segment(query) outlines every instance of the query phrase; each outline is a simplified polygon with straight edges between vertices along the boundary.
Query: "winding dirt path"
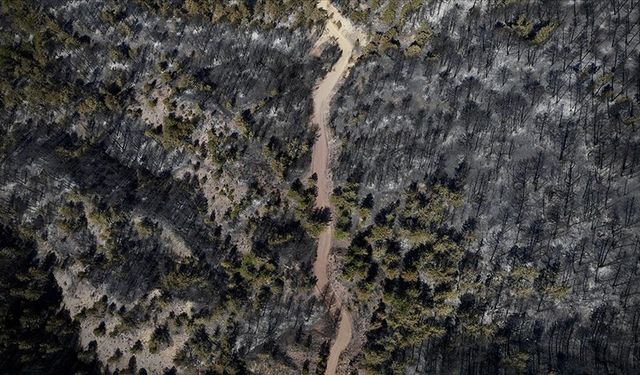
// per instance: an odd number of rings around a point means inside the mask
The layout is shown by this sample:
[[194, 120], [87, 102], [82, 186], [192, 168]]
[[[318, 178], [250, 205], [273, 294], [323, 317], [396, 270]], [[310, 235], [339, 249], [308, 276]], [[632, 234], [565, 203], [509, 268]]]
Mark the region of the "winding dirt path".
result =
[[[329, 16], [324, 33], [317, 43], [317, 47], [331, 38], [336, 38], [342, 52], [341, 56], [332, 69], [322, 80], [313, 93], [314, 109], [311, 122], [318, 127], [318, 138], [313, 147], [312, 154], [311, 173], [316, 173], [318, 178], [317, 183], [318, 194], [316, 200], [316, 207], [331, 207], [330, 203], [331, 181], [328, 167], [329, 161], [329, 142], [330, 136], [328, 128], [331, 101], [339, 84], [349, 69], [354, 52], [356, 41], [362, 44], [366, 44], [366, 35], [355, 28], [349, 20], [340, 14], [336, 8], [327, 0], [320, 0], [317, 6], [327, 11]], [[335, 340], [330, 351], [325, 374], [334, 375], [342, 352], [347, 348], [352, 336], [352, 320], [350, 312], [346, 308], [342, 310], [342, 301], [336, 297], [334, 307], [340, 310], [340, 319]], [[332, 242], [333, 230], [333, 221], [319, 236], [316, 259], [314, 266], [314, 274], [317, 278], [315, 294], [319, 295], [327, 289], [331, 293], [327, 270]]]

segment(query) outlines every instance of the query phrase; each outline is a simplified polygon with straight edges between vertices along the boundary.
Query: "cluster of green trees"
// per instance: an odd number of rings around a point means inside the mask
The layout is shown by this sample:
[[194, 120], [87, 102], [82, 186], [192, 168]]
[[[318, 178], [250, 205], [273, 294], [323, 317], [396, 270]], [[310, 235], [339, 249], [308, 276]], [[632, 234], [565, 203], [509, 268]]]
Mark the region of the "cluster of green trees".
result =
[[[411, 185], [399, 199], [379, 209], [369, 225], [355, 231], [344, 258], [343, 275], [352, 292], [357, 313], [361, 319], [370, 318], [366, 332], [367, 341], [359, 359], [360, 365], [376, 373], [404, 373], [409, 366], [430, 367], [429, 361], [447, 363], [448, 359], [457, 366], [486, 372], [503, 371], [510, 373], [537, 372], [543, 365], [574, 372], [577, 364], [568, 365], [567, 353], [570, 341], [566, 342], [567, 347], [556, 347], [558, 357], [556, 367], [550, 366], [557, 359], [545, 357], [545, 341], [575, 333], [582, 347], [588, 344], [596, 323], [608, 319], [612, 321], [619, 316], [617, 310], [606, 306], [597, 309], [602, 315], [592, 316], [590, 321], [582, 321], [576, 316], [566, 320], [559, 319], [546, 330], [543, 323], [536, 319], [534, 310], [540, 313], [565, 299], [569, 290], [561, 280], [558, 265], [540, 266], [528, 261], [523, 249], [515, 248], [510, 252], [511, 267], [498, 267], [493, 274], [483, 275], [480, 255], [475, 250], [475, 219], [468, 219], [459, 229], [451, 226], [453, 212], [464, 203], [460, 181], [446, 179]], [[498, 303], [505, 307], [491, 319], [484, 319]], [[611, 340], [607, 334], [598, 340]]]
[[75, 37], [66, 32], [49, 16], [39, 11], [27, 2], [11, 0], [2, 1], [4, 19], [7, 24], [11, 25], [12, 31], [4, 30], [0, 35], [0, 103], [5, 110], [10, 110], [19, 105], [28, 104], [30, 110], [41, 112], [68, 105], [73, 97], [74, 91], [73, 86], [66, 82], [58, 80], [48, 72], [52, 58], [51, 51], [53, 45], [61, 45], [70, 46], [78, 43]]
[[263, 148], [263, 152], [270, 162], [273, 172], [281, 179], [285, 179], [288, 173], [303, 157], [308, 156], [313, 145], [310, 139], [305, 140], [298, 137], [292, 137], [280, 138], [275, 136], [271, 136], [266, 144]]
[[162, 350], [171, 346], [173, 341], [172, 342], [171, 333], [168, 324], [164, 323], [156, 326], [153, 331], [151, 337], [149, 341], [149, 353], [156, 353], [160, 350]]
[[183, 347], [177, 354], [174, 360], [176, 365], [187, 368], [195, 368], [215, 374], [242, 374], [247, 373], [246, 364], [233, 350], [233, 346], [236, 338], [236, 325], [232, 320], [228, 320], [224, 330], [220, 329], [220, 326], [211, 334], [204, 325], [195, 325], [191, 330], [191, 335]]
[[[95, 301], [91, 308], [83, 307], [75, 318], [82, 321], [89, 318], [106, 319], [114, 319], [116, 323], [109, 331], [105, 322], [103, 319], [95, 327], [92, 332], [96, 338], [107, 336], [113, 338], [123, 334], [130, 334], [142, 327], [144, 323], [150, 321], [152, 316], [158, 312], [158, 297], [154, 298], [149, 304], [143, 304], [139, 303], [128, 309], [123, 304], [118, 308], [113, 301], [109, 302], [107, 295], [103, 295], [99, 300]], [[141, 352], [143, 348], [143, 343], [139, 340], [128, 350], [133, 354]]]
[[360, 183], [353, 181], [349, 181], [343, 185], [334, 188], [331, 198], [332, 203], [336, 212], [335, 235], [336, 239], [343, 240], [347, 239], [352, 229], [359, 228], [360, 223], [364, 222], [369, 218], [374, 202], [373, 195], [369, 194], [360, 200], [359, 197]]
[[[87, 258], [83, 260], [92, 266], [105, 266], [114, 261], [121, 260], [122, 254], [117, 244], [117, 228], [125, 224], [126, 219], [122, 213], [114, 206], [106, 206], [95, 196], [85, 195], [75, 191], [65, 195], [65, 200], [58, 210], [58, 217], [57, 222], [58, 226], [62, 231], [71, 236], [79, 236], [89, 230], [89, 225], [93, 226], [95, 231], [97, 246], [94, 252], [84, 254]], [[94, 257], [97, 253], [98, 257]]]
[[405, 51], [405, 55], [408, 57], [414, 57], [419, 55], [422, 51], [425, 46], [433, 39], [434, 32], [428, 22], [424, 22], [417, 31], [414, 41], [409, 45]]
[[226, 293], [223, 298], [229, 310], [239, 309], [242, 304], [250, 302], [252, 307], [256, 309], [260, 307], [270, 299], [273, 295], [281, 292], [284, 285], [284, 280], [275, 272], [279, 267], [273, 258], [262, 257], [252, 252], [248, 252], [242, 254], [236, 253], [232, 254], [229, 258], [221, 263], [228, 279]]
[[82, 228], [86, 228], [87, 222], [84, 205], [81, 201], [67, 200], [59, 209], [59, 218], [58, 225], [60, 229], [67, 233], [74, 233]]
[[[238, 159], [239, 153], [247, 146], [243, 146], [246, 142], [243, 135], [234, 129], [224, 128], [226, 129], [211, 129], [208, 134], [207, 153], [215, 165], [223, 165], [226, 163], [231, 163]], [[235, 123], [241, 130], [244, 125], [243, 119], [237, 116]]]
[[326, 16], [316, 5], [313, 1], [297, 0], [266, 0], [250, 1], [244, 0], [233, 2], [222, 0], [180, 0], [167, 2], [158, 0], [138, 0], [139, 3], [149, 9], [158, 11], [167, 16], [179, 17], [184, 15], [202, 18], [216, 22], [226, 22], [236, 25], [256, 24], [263, 27], [273, 27], [280, 23], [288, 24], [293, 18], [293, 27], [310, 27], [323, 21]]
[[[5, 30], [0, 33], [0, 89], [0, 105], [6, 110], [11, 110], [23, 105], [31, 112], [43, 115], [53, 112], [60, 116], [66, 117], [77, 114], [82, 116], [105, 111], [124, 112], [127, 93], [124, 89], [125, 79], [119, 72], [110, 72], [104, 83], [96, 88], [88, 89], [82, 80], [72, 80], [67, 77], [69, 66], [61, 66], [56, 54], [62, 47], [68, 50], [80, 50], [90, 42], [89, 38], [70, 31], [58, 23], [53, 16], [44, 11], [36, 4], [29, 2], [7, 0], [2, 2], [3, 13], [11, 31]], [[76, 108], [76, 111], [60, 111], [60, 108]], [[114, 48], [113, 53], [117, 53], [124, 59], [124, 55]]]
[[376, 214], [371, 224], [356, 232], [347, 250], [344, 262], [343, 275], [351, 285], [358, 305], [366, 311], [365, 305], [374, 310], [367, 335], [368, 339], [361, 363], [372, 370], [401, 372], [407, 364], [406, 352], [427, 340], [442, 337], [446, 332], [446, 321], [453, 317], [461, 290], [460, 286], [461, 272], [467, 237], [471, 234], [470, 227], [460, 232], [448, 226], [451, 210], [461, 203], [461, 196], [454, 187], [438, 183], [426, 185], [413, 184], [400, 199], [379, 210]]
[[296, 216], [305, 227], [305, 229], [310, 235], [315, 237], [320, 234], [325, 227], [331, 220], [331, 210], [327, 207], [316, 207], [315, 203], [317, 195], [317, 177], [314, 173], [307, 181], [306, 186], [297, 178], [292, 182], [291, 187], [287, 193], [287, 197], [292, 203], [296, 213]]
[[[319, 307], [301, 308], [311, 298], [313, 247], [312, 238], [331, 220], [329, 208], [315, 208], [315, 187], [294, 188], [294, 201], [280, 193], [291, 180], [291, 169], [306, 167], [315, 132], [302, 125], [309, 114], [312, 100], [298, 100], [309, 95], [324, 59], [307, 57], [311, 34], [276, 30], [255, 30], [274, 26], [309, 27], [326, 17], [313, 1], [157, 1], [81, 3], [72, 11], [60, 4], [44, 4], [8, 0], [1, 3], [7, 23], [0, 34], [2, 109], [10, 123], [24, 113], [30, 118], [0, 130], [0, 148], [18, 154], [24, 149], [46, 172], [22, 182], [36, 186], [25, 194], [24, 201], [1, 202], [39, 212], [32, 229], [43, 240], [61, 244], [56, 253], [65, 257], [64, 271], [71, 264], [83, 269], [73, 276], [98, 288], [107, 288], [109, 294], [75, 317], [92, 321], [85, 333], [96, 337], [83, 357], [94, 358], [98, 342], [120, 335], [132, 336], [151, 325], [173, 297], [213, 307], [196, 318], [210, 330], [217, 318], [233, 315], [231, 320], [246, 329], [249, 320], [257, 318], [256, 331], [263, 335], [265, 314], [276, 317], [269, 330], [296, 328]], [[197, 171], [206, 156], [212, 158], [219, 169], [205, 178], [227, 177], [223, 191], [232, 202], [222, 218], [211, 214], [200, 186], [208, 181], [189, 174], [181, 181], [167, 171], [185, 164], [185, 153], [191, 153]], [[172, 318], [155, 329], [151, 342], [120, 348], [102, 358], [111, 367], [142, 351], [160, 352], [176, 339]], [[163, 106], [167, 113], [157, 128], [145, 132], [164, 147], [157, 147], [145, 137], [141, 106]], [[225, 122], [235, 129], [211, 131], [207, 145], [191, 139], [204, 118]], [[166, 221], [194, 255], [177, 258], [161, 234]], [[225, 326], [226, 354], [220, 357], [219, 372], [228, 371], [232, 363], [239, 363], [236, 339]], [[75, 192], [38, 206], [35, 202], [50, 191], [52, 185], [76, 184]], [[212, 20], [221, 22], [210, 31], [187, 33], [176, 39], [167, 25], [196, 29]], [[244, 31], [240, 40], [235, 39], [239, 31], [228, 23], [251, 27], [261, 36], [255, 40]], [[36, 132], [34, 139], [13, 150], [13, 137], [29, 135]], [[286, 45], [302, 46], [286, 53], [270, 45], [284, 38]], [[147, 291], [161, 289], [162, 297], [146, 302]], [[235, 236], [246, 239], [242, 253], [234, 249]], [[208, 53], [184, 52], [208, 44]], [[241, 197], [235, 183], [250, 187]], [[64, 120], [50, 125], [51, 113]], [[185, 111], [183, 105], [205, 110]], [[296, 86], [286, 80], [297, 76]], [[127, 301], [125, 309], [114, 301]], [[28, 162], [17, 156], [17, 165]], [[221, 59], [220, 68], [210, 62]]]
[[377, 25], [377, 31], [371, 34], [371, 40], [366, 49], [366, 53], [375, 53], [379, 55], [383, 55], [394, 49], [401, 49], [401, 40], [410, 41], [402, 50], [407, 57], [414, 57], [421, 54], [425, 45], [432, 39], [433, 31], [427, 21], [416, 22], [413, 18], [425, 5], [423, 0], [391, 0], [387, 1], [377, 0], [371, 0], [363, 2], [344, 4], [340, 4], [341, 8], [346, 15], [357, 24], [368, 28], [373, 24]]
[[530, 42], [534, 44], [544, 44], [551, 36], [557, 26], [556, 22], [545, 20], [535, 22], [523, 15], [514, 20], [506, 23], [500, 23], [496, 26], [499, 28], [503, 28], [507, 31], [513, 33], [522, 39]]
[[344, 12], [353, 20], [362, 24], [371, 25], [374, 21], [390, 27], [394, 27], [403, 28], [410, 20], [410, 16], [419, 11], [424, 5], [422, 0], [390, 0], [386, 1], [380, 0], [369, 0], [364, 2], [360, 2], [348, 6], [343, 4]]
[[[226, 163], [236, 161], [247, 150], [248, 144], [256, 139], [253, 129], [256, 124], [252, 114], [257, 110], [255, 106], [235, 115], [231, 127], [227, 126], [221, 129], [211, 129], [208, 133], [207, 154], [216, 165], [222, 165]], [[286, 180], [287, 175], [300, 161], [303, 157], [308, 156], [312, 146], [312, 139], [304, 139], [292, 136], [277, 137], [273, 135], [265, 139], [261, 149], [262, 155], [271, 168], [271, 172], [277, 177], [278, 181]], [[257, 105], [260, 109], [262, 105], [260, 101]]]
[[207, 283], [209, 273], [207, 271], [200, 263], [197, 259], [189, 257], [175, 262], [161, 277], [160, 283], [163, 289], [164, 290], [175, 295], [180, 295], [188, 292], [196, 288], [199, 286]]
[[191, 118], [187, 118], [177, 115], [172, 112], [164, 120], [162, 126], [154, 130], [155, 134], [157, 134], [161, 143], [167, 148], [175, 148], [186, 143], [190, 144], [191, 140], [190, 138], [199, 120], [197, 117]]

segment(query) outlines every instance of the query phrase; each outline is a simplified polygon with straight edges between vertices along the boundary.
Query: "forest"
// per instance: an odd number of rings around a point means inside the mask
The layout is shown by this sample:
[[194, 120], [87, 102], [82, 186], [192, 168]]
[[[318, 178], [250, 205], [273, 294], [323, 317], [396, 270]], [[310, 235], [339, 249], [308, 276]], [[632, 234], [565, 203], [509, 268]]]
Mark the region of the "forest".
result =
[[[419, 2], [403, 1], [335, 2], [377, 35], [336, 96], [331, 125], [338, 139], [333, 168], [338, 197], [347, 186], [353, 203], [337, 220], [340, 238], [349, 233], [344, 252], [343, 277], [350, 289], [360, 333], [361, 354], [352, 356], [352, 364], [382, 373], [637, 373], [639, 300], [638, 257], [640, 248], [639, 181], [640, 142], [639, 121], [640, 2], [614, 1], [499, 1]], [[365, 198], [373, 209], [371, 215], [358, 212]]]
[[[349, 311], [353, 326], [347, 349], [340, 353], [336, 374], [629, 374], [640, 373], [640, 34], [640, 0], [335, 0], [330, 3], [369, 37], [356, 43], [354, 56], [330, 103], [330, 207], [317, 207], [318, 176], [309, 172], [318, 129], [312, 122], [314, 90], [343, 53], [333, 39], [318, 47], [331, 14], [311, 0], [76, 0], [1, 0], [0, 13], [0, 374], [201, 374], [325, 374], [343, 310]], [[319, 236], [330, 228], [333, 236], [327, 290], [317, 291], [313, 270]]]
[[[310, 293], [314, 280], [309, 271], [314, 258], [314, 238], [328, 219], [312, 205], [315, 189], [303, 175], [309, 161], [314, 129], [308, 126], [313, 84], [338, 56], [337, 48], [328, 46], [320, 56], [310, 54], [318, 30], [308, 28], [323, 17], [314, 7], [291, 1], [290, 10], [299, 13], [299, 22], [288, 25], [280, 8], [268, 2], [236, 19], [237, 6], [190, 1], [167, 7], [168, 2], [136, 1], [125, 3], [115, 1], [45, 2], [3, 1], [1, 29], [1, 86], [0, 221], [10, 236], [2, 248], [4, 270], [17, 269], [16, 278], [3, 281], [3, 323], [2, 371], [10, 373], [55, 372], [41, 368], [55, 356], [61, 373], [168, 373], [202, 371], [220, 374], [258, 372], [265, 366], [315, 370], [323, 360], [321, 349], [334, 331], [324, 304]], [[284, 349], [296, 350], [295, 362]]]

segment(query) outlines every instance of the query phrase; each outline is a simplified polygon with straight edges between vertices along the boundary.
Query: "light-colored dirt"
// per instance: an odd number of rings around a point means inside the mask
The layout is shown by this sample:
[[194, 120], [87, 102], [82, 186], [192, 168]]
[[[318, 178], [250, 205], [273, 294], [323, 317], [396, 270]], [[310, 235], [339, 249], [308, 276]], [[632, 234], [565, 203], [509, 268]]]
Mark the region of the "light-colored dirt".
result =
[[[330, 207], [331, 180], [328, 167], [329, 161], [329, 142], [330, 136], [328, 128], [331, 101], [340, 82], [344, 77], [352, 63], [355, 48], [357, 43], [366, 44], [366, 34], [356, 29], [350, 21], [339, 13], [335, 7], [327, 0], [319, 0], [318, 7], [327, 11], [329, 18], [323, 35], [317, 43], [323, 43], [332, 38], [336, 39], [342, 52], [341, 56], [332, 69], [322, 80], [313, 93], [314, 107], [312, 121], [318, 128], [318, 137], [313, 147], [311, 172], [316, 173], [318, 178], [317, 182], [318, 194], [316, 200], [316, 207]], [[352, 335], [352, 316], [346, 308], [342, 308], [340, 298], [336, 298], [335, 308], [340, 309], [340, 320], [335, 341], [331, 348], [325, 374], [335, 375], [340, 356], [350, 343]], [[319, 236], [316, 260], [314, 264], [314, 274], [317, 278], [316, 293], [321, 294], [327, 289], [331, 292], [328, 277], [328, 268], [333, 232], [333, 222]]]
[[[80, 332], [79, 339], [82, 347], [86, 348], [90, 341], [96, 340], [98, 358], [113, 369], [118, 368], [122, 369], [127, 368], [128, 362], [133, 354], [129, 350], [137, 340], [141, 340], [145, 349], [135, 355], [138, 368], [145, 368], [149, 374], [162, 374], [164, 368], [173, 366], [173, 359], [189, 337], [189, 333], [183, 330], [178, 331], [172, 330], [172, 337], [173, 345], [162, 349], [155, 353], [149, 353], [148, 346], [154, 327], [151, 323], [137, 327], [129, 327], [125, 330], [115, 335], [110, 334], [122, 321], [116, 314], [106, 313], [90, 313], [80, 321]], [[104, 295], [108, 295], [105, 285], [95, 286], [86, 279], [78, 276], [85, 268], [75, 261], [68, 269], [59, 269], [53, 272], [55, 277], [62, 290], [64, 305], [69, 311], [71, 316], [78, 314], [84, 308], [90, 309]], [[162, 311], [156, 313], [154, 321], [161, 322], [167, 321], [171, 311], [178, 315], [183, 312], [190, 316], [193, 305], [191, 301], [177, 300], [169, 303], [163, 307]], [[107, 333], [97, 337], [93, 331], [101, 322], [105, 322]], [[112, 296], [108, 303], [115, 303], [118, 308], [124, 305], [129, 311], [135, 304], [125, 304]], [[119, 348], [124, 355], [119, 359], [114, 361], [109, 359], [114, 353]], [[160, 295], [160, 290], [153, 290], [147, 298], [147, 303]], [[41, 251], [49, 251], [49, 244], [42, 242], [40, 246]], [[142, 299], [138, 303], [146, 304]]]

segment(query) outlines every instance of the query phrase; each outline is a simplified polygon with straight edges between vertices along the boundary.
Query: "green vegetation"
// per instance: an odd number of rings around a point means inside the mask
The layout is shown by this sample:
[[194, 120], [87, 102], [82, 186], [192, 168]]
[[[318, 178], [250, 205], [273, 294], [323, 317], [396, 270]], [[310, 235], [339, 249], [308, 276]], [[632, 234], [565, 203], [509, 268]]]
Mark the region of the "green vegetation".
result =
[[[373, 223], [356, 233], [347, 250], [343, 271], [344, 277], [353, 284], [353, 291], [360, 303], [378, 305], [373, 315], [363, 359], [364, 365], [374, 371], [397, 370], [403, 368], [404, 364], [400, 359], [404, 351], [423, 341], [443, 337], [446, 331], [444, 321], [452, 316], [457, 308], [454, 303], [459, 297], [460, 289], [458, 285], [461, 263], [464, 253], [464, 236], [446, 225], [450, 211], [461, 203], [461, 195], [438, 182], [425, 187], [412, 186], [405, 194], [402, 200], [381, 209], [376, 215]], [[353, 205], [353, 191], [343, 189], [336, 204], [343, 206]], [[399, 241], [408, 244], [409, 248], [405, 250]]]
[[208, 134], [208, 153], [213, 163], [220, 165], [229, 162], [236, 160], [239, 154], [239, 133], [233, 132], [227, 135], [222, 131], [212, 130]]
[[414, 41], [405, 51], [405, 55], [408, 57], [415, 57], [419, 55], [422, 51], [425, 46], [432, 40], [434, 34], [428, 22], [424, 22], [420, 28], [417, 31]]
[[360, 223], [365, 221], [369, 218], [371, 209], [373, 208], [373, 196], [370, 194], [359, 202], [359, 193], [360, 185], [355, 182], [347, 182], [345, 185], [334, 188], [331, 200], [336, 212], [335, 237], [339, 240], [344, 240], [348, 238], [350, 231], [354, 228], [358, 228]]
[[108, 362], [117, 362], [123, 357], [123, 353], [122, 352], [119, 348], [115, 348], [114, 352], [111, 357], [108, 358]]
[[[372, 311], [366, 335], [367, 339], [360, 364], [374, 373], [402, 373], [406, 367], [414, 364], [411, 354], [417, 346], [432, 345], [442, 352], [452, 352], [459, 345], [469, 342], [500, 342], [510, 335], [506, 328], [480, 319], [487, 298], [505, 293], [514, 304], [524, 306], [531, 303], [556, 302], [562, 301], [570, 290], [559, 281], [556, 267], [540, 269], [527, 262], [507, 269], [499, 269], [490, 282], [484, 283], [479, 282], [477, 257], [471, 248], [474, 241], [475, 220], [468, 220], [460, 229], [449, 226], [453, 212], [462, 204], [461, 181], [445, 180], [411, 185], [400, 198], [377, 211], [371, 224], [355, 231], [345, 256], [342, 270], [360, 311]], [[532, 358], [530, 350], [522, 347], [503, 356], [498, 367], [517, 372], [526, 371]], [[335, 204], [344, 207], [353, 207], [356, 189], [340, 189], [334, 197]], [[369, 199], [365, 199], [369, 208], [374, 206]]]
[[277, 266], [272, 259], [263, 258], [251, 252], [243, 254], [236, 254], [229, 259], [222, 262], [221, 265], [228, 278], [229, 282], [223, 297], [227, 310], [234, 311], [243, 304], [250, 302], [253, 310], [257, 310], [270, 300], [272, 296], [280, 294], [284, 285], [284, 280], [275, 273]]
[[398, 0], [389, 0], [383, 10], [380, 16], [381, 21], [386, 25], [391, 26], [395, 23], [396, 19], [397, 12], [398, 6]]
[[[62, 45], [69, 46], [77, 43], [74, 37], [66, 33], [50, 16], [38, 11], [27, 2], [11, 0], [4, 0], [2, 4], [5, 19], [17, 33], [13, 34], [6, 31], [0, 34], [0, 91], [1, 95], [0, 104], [5, 110], [11, 109], [20, 104], [26, 103], [35, 111], [49, 110], [64, 105], [69, 105], [74, 89], [66, 82], [58, 81], [51, 75], [46, 73], [51, 64], [52, 57], [49, 53], [51, 45]], [[20, 84], [12, 84], [20, 80]]]
[[177, 115], [172, 111], [164, 120], [162, 126], [156, 128], [145, 132], [145, 134], [154, 138], [160, 142], [167, 149], [177, 148], [186, 144], [191, 144], [191, 135], [194, 130], [196, 125], [199, 120], [197, 117], [190, 118], [186, 118]]
[[141, 352], [143, 349], [144, 348], [142, 342], [139, 340], [138, 339], [130, 349], [130, 352], [134, 354]]
[[425, 5], [423, 1], [419, 0], [390, 0], [386, 1], [376, 0], [369, 0], [364, 8], [358, 5], [354, 6], [353, 8], [347, 9], [347, 13], [350, 18], [356, 22], [365, 24], [378, 21], [389, 27], [393, 27], [404, 28], [409, 18], [409, 16], [418, 11]]
[[168, 325], [166, 323], [161, 325], [156, 326], [151, 336], [149, 343], [149, 353], [156, 353], [161, 350], [167, 348], [172, 345], [172, 340]]
[[200, 263], [195, 259], [189, 257], [173, 264], [172, 269], [168, 270], [166, 274], [162, 276], [161, 281], [162, 288], [169, 293], [179, 294], [204, 284], [207, 282], [207, 274]]
[[163, 144], [169, 144], [173, 145], [181, 142], [188, 142], [189, 138], [195, 127], [195, 123], [197, 123], [197, 119], [186, 119], [172, 113], [167, 117], [165, 118], [162, 127], [162, 138]]
[[59, 218], [58, 225], [60, 229], [67, 233], [71, 234], [77, 232], [81, 228], [85, 228], [87, 225], [87, 220], [85, 216], [85, 210], [82, 202], [68, 201], [59, 208]]
[[285, 174], [294, 166], [297, 161], [302, 159], [306, 155], [308, 155], [312, 147], [312, 142], [295, 137], [288, 137], [283, 139], [272, 136], [263, 148], [263, 153], [270, 163], [273, 171], [281, 180], [285, 178]]
[[399, 49], [400, 43], [398, 40], [398, 32], [397, 28], [391, 28], [383, 33], [375, 33], [372, 37], [370, 43], [366, 46], [365, 51], [367, 53], [375, 53], [381, 56], [385, 55], [389, 50], [394, 49]]
[[149, 218], [145, 217], [139, 220], [135, 221], [134, 222], [134, 228], [139, 235], [146, 238], [152, 235], [155, 229], [155, 225]]
[[508, 31], [513, 33], [523, 40], [528, 41], [536, 45], [542, 45], [551, 37], [557, 26], [557, 23], [550, 21], [542, 21], [534, 22], [525, 16], [521, 15], [514, 21], [506, 23], [505, 29]]
[[550, 38], [552, 34], [555, 30], [557, 26], [557, 24], [553, 22], [542, 27], [535, 35], [532, 41], [536, 44], [543, 44]]
[[[59, 228], [65, 233], [72, 235], [92, 227], [97, 238], [96, 239], [98, 243], [97, 250], [104, 257], [100, 258], [105, 262], [104, 266], [111, 262], [121, 259], [122, 255], [119, 251], [114, 230], [124, 223], [125, 219], [124, 215], [112, 206], [100, 208], [100, 203], [95, 196], [84, 195], [75, 191], [65, 195], [65, 200], [62, 206], [59, 208], [57, 222]], [[97, 265], [102, 262], [99, 262], [91, 265]]]
[[368, 27], [373, 24], [385, 26], [371, 35], [370, 44], [365, 48], [365, 53], [375, 53], [381, 56], [391, 50], [400, 48], [400, 40], [413, 40], [403, 50], [404, 55], [410, 58], [418, 56], [431, 39], [433, 32], [426, 22], [416, 28], [410, 21], [411, 17], [428, 4], [421, 0], [390, 0], [386, 1], [376, 0], [371, 0], [343, 7], [352, 21], [361, 26]]
[[[244, 361], [231, 351], [231, 347], [233, 344], [234, 334], [226, 335], [222, 334], [219, 328], [211, 335], [203, 325], [197, 325], [193, 328], [189, 338], [182, 349], [176, 354], [175, 362], [177, 365], [196, 368], [206, 369], [214, 374], [239, 374], [246, 373]], [[227, 322], [227, 326], [224, 332], [233, 332], [234, 326], [232, 322]]]
[[317, 195], [317, 189], [316, 185], [317, 177], [315, 174], [307, 181], [307, 187], [298, 179], [294, 180], [287, 194], [289, 199], [291, 200], [295, 208], [296, 216], [303, 224], [307, 233], [316, 238], [331, 220], [331, 212], [329, 207], [315, 207], [315, 203]]
[[291, 17], [293, 21], [293, 28], [302, 26], [309, 27], [322, 22], [326, 15], [316, 7], [314, 2], [302, 0], [268, 0], [248, 1], [244, 0], [233, 2], [222, 0], [184, 0], [182, 7], [174, 7], [163, 1], [157, 0], [136, 0], [146, 8], [160, 13], [168, 17], [175, 17], [186, 16], [200, 18], [217, 22], [226, 22], [236, 25], [256, 24], [265, 27], [273, 27], [280, 23], [288, 22]]
[[105, 323], [104, 321], [101, 321], [99, 325], [93, 330], [93, 334], [97, 337], [99, 337], [104, 336], [106, 332], [106, 328]]
[[534, 23], [525, 16], [520, 16], [517, 20], [513, 22], [508, 25], [509, 29], [522, 38], [528, 38], [532, 32], [534, 27]]

